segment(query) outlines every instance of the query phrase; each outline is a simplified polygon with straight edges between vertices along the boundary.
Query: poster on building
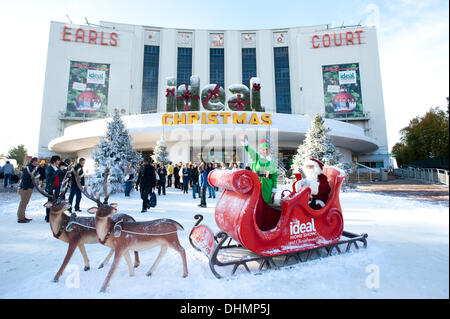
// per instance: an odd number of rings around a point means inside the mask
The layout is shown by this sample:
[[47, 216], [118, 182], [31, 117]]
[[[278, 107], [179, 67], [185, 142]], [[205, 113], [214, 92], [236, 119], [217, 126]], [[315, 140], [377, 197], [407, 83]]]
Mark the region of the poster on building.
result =
[[364, 117], [361, 90], [359, 66], [359, 63], [354, 63], [350, 64], [330, 65], [322, 66], [323, 83], [324, 93], [325, 115], [328, 118], [347, 118]]
[[108, 64], [91, 63], [87, 62], [71, 61], [70, 67], [66, 115], [68, 117], [88, 117], [101, 118], [106, 116], [107, 110], [107, 104], [109, 80], [109, 75], [110, 65]]

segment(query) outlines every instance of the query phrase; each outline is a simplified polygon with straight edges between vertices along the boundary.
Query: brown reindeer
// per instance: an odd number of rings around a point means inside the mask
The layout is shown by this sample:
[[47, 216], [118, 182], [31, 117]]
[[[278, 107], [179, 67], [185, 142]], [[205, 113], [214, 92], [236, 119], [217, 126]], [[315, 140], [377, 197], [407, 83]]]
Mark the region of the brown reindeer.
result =
[[[54, 283], [58, 281], [68, 263], [77, 247], [78, 247], [83, 257], [85, 265], [84, 270], [87, 271], [90, 269], [89, 260], [85, 249], [84, 244], [93, 244], [99, 242], [95, 228], [95, 218], [91, 217], [75, 217], [73, 220], [63, 212], [71, 206], [65, 198], [71, 169], [72, 169], [70, 164], [62, 183], [60, 195], [57, 197], [53, 194], [49, 194], [41, 188], [36, 180], [38, 176], [33, 175], [29, 170], [28, 172], [32, 178], [33, 183], [37, 190], [49, 200], [43, 205], [50, 209], [50, 213], [49, 220], [51, 229], [54, 237], [69, 244], [67, 252], [63, 262], [60, 268], [53, 279]], [[112, 248], [110, 252], [99, 268], [103, 267], [109, 260], [112, 255], [113, 251]], [[129, 221], [135, 221], [131, 216], [122, 214], [119, 218]], [[137, 252], [135, 254], [135, 267], [139, 266], [139, 260]], [[69, 226], [69, 222], [73, 222], [71, 230], [67, 230], [67, 226]]]
[[[96, 214], [95, 221], [95, 225], [99, 241], [106, 246], [115, 250], [114, 260], [110, 270], [100, 291], [105, 292], [116, 269], [123, 255], [128, 264], [130, 275], [134, 275], [134, 271], [130, 264], [129, 250], [141, 251], [150, 249], [157, 246], [161, 247], [159, 255], [147, 274], [148, 277], [153, 273], [169, 247], [177, 251], [182, 256], [183, 270], [183, 278], [188, 275], [187, 265], [185, 251], [179, 242], [177, 232], [185, 229], [177, 222], [170, 219], [160, 219], [152, 221], [140, 222], [124, 222], [120, 224], [120, 227], [116, 227], [114, 236], [110, 236], [114, 229], [115, 224], [111, 218], [117, 211], [117, 204], [108, 204], [109, 193], [107, 190], [107, 177], [109, 173], [109, 168], [105, 173], [104, 193], [106, 194], [103, 202], [93, 196], [87, 192], [87, 184], [83, 190], [83, 194], [97, 203], [97, 207], [93, 207], [88, 210], [89, 213]], [[81, 185], [79, 176], [75, 175], [76, 180], [80, 188]]]

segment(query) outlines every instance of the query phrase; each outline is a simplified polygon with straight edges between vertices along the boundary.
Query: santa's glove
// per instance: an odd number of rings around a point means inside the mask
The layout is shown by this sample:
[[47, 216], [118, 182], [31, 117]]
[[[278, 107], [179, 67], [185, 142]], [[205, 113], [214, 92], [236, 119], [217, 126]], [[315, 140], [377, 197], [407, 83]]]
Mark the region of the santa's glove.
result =
[[300, 181], [304, 182], [303, 183], [303, 185], [301, 186], [306, 187], [310, 187], [311, 185], [310, 181], [305, 179], [304, 179]]
[[300, 180], [295, 183], [295, 187], [297, 191], [301, 189], [303, 187], [309, 187], [310, 185], [309, 181], [305, 179], [302, 179]]

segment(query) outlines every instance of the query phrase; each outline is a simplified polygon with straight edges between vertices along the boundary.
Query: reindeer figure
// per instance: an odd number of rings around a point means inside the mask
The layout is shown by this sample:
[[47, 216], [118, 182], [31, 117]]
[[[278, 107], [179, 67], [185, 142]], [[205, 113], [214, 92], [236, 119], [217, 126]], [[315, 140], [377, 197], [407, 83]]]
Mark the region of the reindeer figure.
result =
[[[84, 271], [90, 270], [89, 260], [85, 249], [84, 244], [91, 244], [98, 243], [98, 239], [95, 227], [95, 218], [91, 217], [77, 217], [72, 220], [74, 224], [71, 231], [66, 230], [71, 218], [63, 212], [71, 206], [65, 198], [72, 164], [68, 168], [62, 183], [60, 195], [57, 198], [54, 194], [50, 195], [41, 188], [36, 180], [38, 177], [28, 171], [32, 179], [34, 185], [39, 192], [49, 200], [43, 205], [47, 208], [50, 208], [50, 213], [49, 220], [51, 229], [54, 237], [69, 244], [67, 252], [63, 262], [60, 268], [53, 279], [54, 283], [58, 281], [77, 247], [78, 247], [83, 257], [85, 265]], [[112, 249], [99, 268], [108, 262], [113, 253]], [[134, 221], [133, 217], [126, 215], [120, 217], [128, 221]], [[139, 266], [139, 259], [137, 253], [135, 255], [135, 267]]]
[[[105, 292], [116, 269], [123, 255], [129, 267], [130, 275], [135, 275], [130, 261], [129, 250], [141, 251], [150, 249], [157, 246], [162, 247], [159, 255], [147, 274], [148, 277], [153, 273], [169, 247], [177, 251], [182, 256], [183, 270], [183, 278], [188, 275], [187, 265], [185, 251], [179, 242], [177, 232], [185, 229], [177, 222], [170, 219], [160, 219], [152, 221], [140, 222], [124, 222], [116, 226], [110, 217], [117, 212], [117, 204], [108, 204], [108, 201], [110, 193], [107, 189], [107, 178], [110, 170], [107, 168], [104, 179], [104, 189], [105, 197], [102, 203], [99, 196], [95, 197], [87, 192], [87, 184], [82, 191], [84, 195], [97, 203], [97, 207], [93, 207], [88, 210], [89, 213], [96, 214], [95, 223], [97, 233], [100, 243], [115, 250], [114, 260], [110, 270], [100, 291]], [[80, 178], [75, 174], [77, 184], [81, 188]], [[114, 236], [109, 235], [115, 230]]]

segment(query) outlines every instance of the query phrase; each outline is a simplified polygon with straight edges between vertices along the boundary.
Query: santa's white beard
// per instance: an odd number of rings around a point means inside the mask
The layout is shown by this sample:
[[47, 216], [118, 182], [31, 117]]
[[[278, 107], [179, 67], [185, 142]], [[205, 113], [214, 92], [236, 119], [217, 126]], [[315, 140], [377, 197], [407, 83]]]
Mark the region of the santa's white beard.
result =
[[304, 169], [305, 178], [308, 180], [317, 181], [319, 173], [316, 169]]

